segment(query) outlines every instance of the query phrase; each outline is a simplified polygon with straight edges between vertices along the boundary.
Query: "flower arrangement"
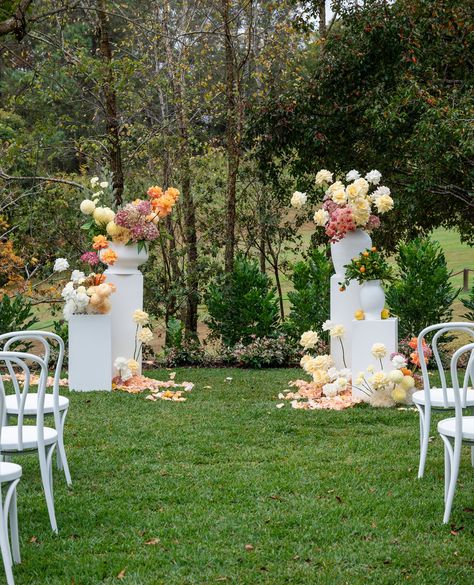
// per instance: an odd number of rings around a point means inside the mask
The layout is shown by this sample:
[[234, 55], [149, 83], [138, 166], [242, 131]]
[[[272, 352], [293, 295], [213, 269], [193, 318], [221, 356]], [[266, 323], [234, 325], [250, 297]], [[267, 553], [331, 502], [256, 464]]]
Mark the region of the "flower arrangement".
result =
[[83, 224], [82, 229], [88, 232], [91, 238], [93, 251], [85, 252], [80, 259], [91, 266], [101, 263], [112, 266], [117, 260], [117, 253], [109, 247], [110, 241], [117, 244], [138, 244], [139, 251], [146, 247], [147, 242], [155, 241], [159, 236], [158, 224], [160, 220], [170, 214], [179, 197], [179, 191], [171, 187], [164, 191], [161, 187], [155, 186], [150, 187], [147, 192], [148, 199], [136, 199], [132, 202], [126, 204], [115, 212], [109, 207], [100, 205], [100, 199], [110, 187], [107, 181], [99, 182], [99, 177], [92, 177], [91, 182], [91, 197], [82, 201], [80, 205], [81, 212], [90, 218]]
[[136, 325], [135, 345], [133, 357], [117, 357], [114, 362], [114, 368], [118, 371], [118, 376], [114, 379], [116, 383], [125, 382], [138, 374], [140, 367], [138, 360], [142, 349], [144, 345], [149, 345], [153, 339], [153, 333], [150, 327], [150, 318], [148, 313], [140, 309], [136, 309], [131, 317]]
[[[391, 210], [394, 205], [389, 188], [385, 186], [379, 186], [381, 179], [381, 173], [376, 170], [372, 170], [363, 177], [354, 169], [345, 175], [345, 184], [340, 180], [333, 181], [334, 173], [322, 168], [316, 175], [315, 185], [325, 191], [322, 207], [315, 212], [314, 221], [317, 226], [324, 229], [331, 242], [336, 242], [344, 238], [346, 234], [359, 228], [370, 231], [380, 226], [380, 219], [377, 214], [381, 215]], [[291, 199], [291, 205], [297, 209], [302, 208], [307, 202], [307, 193], [295, 192]]]
[[[107, 283], [105, 275], [92, 273], [86, 276], [83, 271], [73, 270], [69, 280], [62, 290], [61, 295], [65, 302], [63, 312], [65, 320], [69, 320], [73, 314], [106, 314], [110, 312], [111, 308], [110, 296], [116, 289], [115, 285], [111, 283]], [[58, 258], [55, 262], [53, 271], [57, 273], [66, 271], [70, 266], [66, 258]]]
[[[401, 366], [404, 361], [391, 361], [395, 368], [389, 372], [385, 372], [382, 360], [387, 354], [387, 350], [385, 345], [381, 343], [375, 343], [372, 347], [371, 352], [374, 358], [379, 360], [381, 371], [375, 371], [375, 367], [372, 364], [367, 367], [366, 372], [360, 372], [355, 379], [354, 384], [355, 388], [367, 395], [369, 403], [375, 407], [389, 407], [398, 404], [410, 404], [412, 395], [415, 390], [415, 380], [410, 371]], [[398, 368], [396, 364], [400, 365]]]
[[393, 280], [393, 271], [383, 256], [375, 246], [364, 251], [358, 256], [353, 259], [350, 264], [345, 266], [345, 280], [340, 285], [340, 290], [343, 291], [349, 286], [351, 280], [355, 280], [361, 284], [367, 281], [374, 280], [389, 281]]

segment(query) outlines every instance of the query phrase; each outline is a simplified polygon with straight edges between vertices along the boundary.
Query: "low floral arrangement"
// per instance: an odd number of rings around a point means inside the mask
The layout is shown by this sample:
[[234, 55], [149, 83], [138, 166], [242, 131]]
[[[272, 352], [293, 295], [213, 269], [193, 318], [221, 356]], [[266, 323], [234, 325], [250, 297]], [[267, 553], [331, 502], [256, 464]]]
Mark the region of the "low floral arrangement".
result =
[[179, 197], [179, 191], [171, 187], [164, 191], [161, 187], [155, 186], [149, 188], [147, 192], [148, 199], [138, 199], [126, 204], [115, 212], [108, 206], [100, 205], [100, 199], [110, 187], [107, 181], [100, 182], [98, 177], [92, 177], [91, 182], [91, 196], [81, 202], [80, 207], [81, 212], [90, 218], [81, 226], [83, 230], [87, 231], [92, 241], [93, 251], [85, 252], [80, 259], [92, 266], [102, 263], [108, 265], [113, 265], [117, 259], [117, 253], [109, 247], [110, 241], [117, 244], [138, 244], [139, 252], [146, 247], [147, 243], [155, 240], [159, 237], [158, 222], [170, 214]]
[[[345, 237], [347, 233], [360, 228], [370, 232], [380, 226], [380, 219], [377, 214], [381, 215], [393, 209], [394, 203], [388, 187], [379, 185], [381, 178], [381, 173], [376, 170], [372, 170], [363, 177], [355, 169], [348, 172], [345, 177], [346, 185], [339, 179], [333, 182], [334, 173], [322, 168], [317, 174], [315, 182], [317, 187], [325, 190], [322, 207], [315, 212], [314, 217], [315, 224], [324, 229], [331, 242], [336, 242]], [[298, 210], [307, 203], [307, 194], [296, 191], [291, 198], [291, 205]]]
[[345, 279], [340, 285], [340, 290], [343, 291], [349, 286], [351, 280], [355, 280], [360, 284], [369, 281], [375, 280], [388, 281], [392, 281], [394, 277], [392, 268], [387, 262], [382, 254], [378, 251], [376, 247], [373, 247], [364, 251], [358, 256], [353, 259], [349, 264], [345, 266]]
[[[61, 295], [65, 302], [63, 310], [64, 319], [68, 321], [73, 314], [106, 314], [110, 312], [111, 308], [110, 295], [115, 292], [116, 288], [114, 284], [106, 282], [106, 276], [102, 274], [91, 273], [86, 276], [84, 272], [77, 270], [73, 270], [70, 275], [70, 279], [62, 290]], [[55, 262], [53, 269], [55, 273], [60, 273], [68, 270], [69, 266], [67, 259], [63, 258], [58, 258]]]
[[149, 345], [153, 339], [154, 336], [150, 326], [150, 318], [148, 313], [140, 309], [136, 309], [131, 317], [136, 325], [134, 356], [125, 357], [117, 357], [114, 362], [114, 367], [119, 374], [113, 378], [113, 384], [119, 384], [127, 381], [134, 377], [137, 377], [140, 366], [138, 362], [139, 357], [144, 345]]

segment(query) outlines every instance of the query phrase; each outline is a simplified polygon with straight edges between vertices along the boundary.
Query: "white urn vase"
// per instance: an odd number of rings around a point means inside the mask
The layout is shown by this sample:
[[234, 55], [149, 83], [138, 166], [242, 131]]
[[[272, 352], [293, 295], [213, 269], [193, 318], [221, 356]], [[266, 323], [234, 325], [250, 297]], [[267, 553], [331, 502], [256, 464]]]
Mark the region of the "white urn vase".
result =
[[335, 273], [342, 276], [345, 274], [345, 270], [344, 266], [350, 263], [353, 258], [357, 256], [363, 251], [372, 247], [372, 241], [368, 233], [361, 229], [357, 229], [347, 233], [344, 238], [335, 243], [331, 243], [331, 255], [335, 271]]
[[139, 252], [138, 248], [138, 244], [128, 244], [130, 245], [119, 244], [111, 242], [108, 247], [115, 252], [118, 257], [115, 263], [107, 268], [107, 274], [128, 274], [139, 273], [138, 267], [145, 263], [148, 259], [148, 251], [144, 246]]
[[360, 297], [361, 307], [364, 312], [366, 320], [381, 320], [381, 313], [384, 308], [385, 302], [385, 293], [381, 285], [381, 280], [371, 280], [363, 283], [360, 289]]

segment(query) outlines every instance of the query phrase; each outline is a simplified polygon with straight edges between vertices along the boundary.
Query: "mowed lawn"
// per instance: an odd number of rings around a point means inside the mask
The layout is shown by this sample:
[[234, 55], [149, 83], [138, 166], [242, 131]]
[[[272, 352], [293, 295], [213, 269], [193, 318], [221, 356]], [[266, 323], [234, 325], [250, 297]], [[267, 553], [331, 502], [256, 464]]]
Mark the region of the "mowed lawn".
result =
[[[19, 518], [23, 563], [15, 568], [16, 584], [83, 585], [109, 583], [160, 585], [220, 584], [257, 585], [391, 584], [406, 583], [438, 585], [472, 583], [474, 578], [474, 472], [469, 464], [469, 452], [465, 450], [450, 526], [443, 526], [443, 450], [434, 425], [425, 479], [417, 481], [418, 447], [418, 416], [416, 411], [359, 407], [342, 412], [295, 411], [288, 406], [278, 411], [276, 394], [301, 373], [297, 370], [252, 371], [227, 369], [203, 370], [178, 370], [177, 380], [190, 380], [197, 384], [185, 403], [149, 402], [144, 397], [115, 393], [71, 393], [71, 408], [67, 424], [66, 439], [74, 486], [69, 492], [61, 475], [55, 469], [55, 496], [60, 535], [51, 534], [35, 455], [18, 459], [25, 469], [19, 488]], [[167, 378], [168, 373], [160, 370], [152, 375]]]

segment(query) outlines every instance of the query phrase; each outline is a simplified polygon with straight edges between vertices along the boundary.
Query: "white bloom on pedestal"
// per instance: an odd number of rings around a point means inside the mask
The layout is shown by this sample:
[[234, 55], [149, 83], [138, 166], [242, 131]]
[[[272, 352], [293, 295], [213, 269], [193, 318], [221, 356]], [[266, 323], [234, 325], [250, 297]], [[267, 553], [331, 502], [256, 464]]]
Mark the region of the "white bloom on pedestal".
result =
[[85, 273], [79, 270], [73, 270], [71, 274], [71, 281], [75, 283], [81, 283], [85, 278]]
[[327, 184], [331, 182], [333, 178], [333, 173], [325, 169], [321, 169], [316, 175], [315, 183], [318, 185]]
[[301, 209], [305, 204], [307, 200], [307, 196], [306, 193], [295, 191], [292, 196], [290, 201], [292, 206], [293, 207], [297, 209]]
[[356, 170], [350, 170], [346, 175], [346, 181], [350, 182], [355, 181], [360, 178], [360, 173]]
[[380, 181], [382, 176], [380, 172], [379, 171], [374, 169], [370, 171], [370, 172], [366, 174], [365, 179], [370, 183], [375, 184], [373, 185], [378, 185]]
[[314, 217], [313, 219], [315, 224], [320, 227], [324, 227], [328, 221], [329, 219], [329, 214], [326, 210], [322, 209], [320, 209], [315, 212]]
[[376, 343], [372, 345], [371, 352], [373, 356], [377, 359], [381, 359], [385, 357], [387, 354], [387, 350], [386, 346], [382, 343]]
[[54, 272], [61, 272], [66, 270], [69, 268], [69, 264], [66, 258], [57, 258], [55, 261], [53, 269]]

